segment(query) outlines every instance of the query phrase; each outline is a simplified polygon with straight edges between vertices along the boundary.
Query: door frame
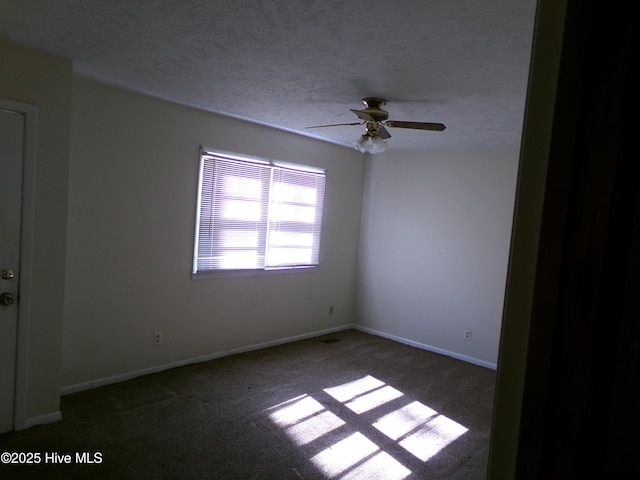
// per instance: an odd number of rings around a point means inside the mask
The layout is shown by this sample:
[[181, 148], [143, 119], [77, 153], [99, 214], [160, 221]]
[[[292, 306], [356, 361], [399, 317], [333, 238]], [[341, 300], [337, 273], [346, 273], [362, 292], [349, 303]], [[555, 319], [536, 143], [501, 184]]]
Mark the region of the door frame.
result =
[[23, 115], [24, 121], [22, 181], [22, 191], [19, 272], [19, 292], [16, 347], [16, 367], [14, 393], [13, 430], [21, 430], [28, 427], [27, 412], [27, 400], [30, 328], [32, 268], [34, 239], [33, 232], [35, 221], [35, 186], [36, 164], [37, 126], [38, 110], [36, 106], [0, 98], [0, 109], [15, 112]]

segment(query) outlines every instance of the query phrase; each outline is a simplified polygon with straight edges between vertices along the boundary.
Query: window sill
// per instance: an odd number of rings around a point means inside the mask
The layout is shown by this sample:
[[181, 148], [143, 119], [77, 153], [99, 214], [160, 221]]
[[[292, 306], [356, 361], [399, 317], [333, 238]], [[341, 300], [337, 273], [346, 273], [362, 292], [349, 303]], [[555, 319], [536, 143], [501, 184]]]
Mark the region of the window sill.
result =
[[250, 270], [252, 269], [232, 270], [204, 271], [202, 272], [192, 273], [192, 280], [202, 280], [222, 278], [232, 278], [257, 277], [286, 274], [307, 273], [312, 273], [318, 271], [319, 266], [313, 266], [309, 267], [278, 268], [262, 270], [262, 269]]

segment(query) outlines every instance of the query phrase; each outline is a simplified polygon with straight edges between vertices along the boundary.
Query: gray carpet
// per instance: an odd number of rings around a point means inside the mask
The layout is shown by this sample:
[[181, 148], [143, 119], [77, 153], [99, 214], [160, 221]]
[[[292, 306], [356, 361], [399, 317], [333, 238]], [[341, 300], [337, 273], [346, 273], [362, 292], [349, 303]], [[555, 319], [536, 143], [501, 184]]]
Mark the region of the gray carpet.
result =
[[[361, 332], [352, 330], [187, 366], [62, 397], [62, 421], [0, 436], [0, 452], [40, 453], [40, 463], [27, 465], [0, 464], [0, 478], [7, 479], [285, 479], [484, 479], [486, 475], [495, 375], [494, 371]], [[71, 456], [69, 464], [54, 464], [54, 454]]]

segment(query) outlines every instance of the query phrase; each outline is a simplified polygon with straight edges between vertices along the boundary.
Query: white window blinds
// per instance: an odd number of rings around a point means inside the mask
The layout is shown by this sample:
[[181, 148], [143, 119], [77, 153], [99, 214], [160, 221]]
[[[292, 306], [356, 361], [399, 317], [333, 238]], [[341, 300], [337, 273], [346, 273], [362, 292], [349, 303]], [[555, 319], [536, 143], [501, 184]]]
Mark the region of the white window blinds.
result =
[[201, 157], [201, 164], [195, 247], [193, 272], [226, 270], [267, 269], [311, 267], [318, 265], [324, 197], [325, 173], [316, 169], [252, 160], [239, 159], [205, 152]]

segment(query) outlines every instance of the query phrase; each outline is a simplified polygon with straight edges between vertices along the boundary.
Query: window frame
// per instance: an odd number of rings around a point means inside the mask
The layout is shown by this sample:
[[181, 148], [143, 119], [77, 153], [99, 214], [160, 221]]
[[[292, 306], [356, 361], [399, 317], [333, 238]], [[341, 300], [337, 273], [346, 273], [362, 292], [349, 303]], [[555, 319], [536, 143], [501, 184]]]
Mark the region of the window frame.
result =
[[[319, 269], [320, 259], [320, 250], [325, 201], [326, 181], [326, 169], [313, 166], [246, 155], [201, 146], [198, 173], [196, 212], [194, 241], [192, 255], [192, 279], [201, 279], [224, 276], [238, 277], [270, 275], [274, 274], [311, 272]], [[201, 212], [203, 197], [204, 163], [212, 157], [266, 166], [275, 169], [285, 169], [319, 175], [324, 178], [324, 182], [322, 195], [323, 201], [321, 208], [320, 223], [320, 232], [318, 236], [318, 264], [275, 266], [265, 266], [253, 268], [238, 268], [198, 269], [198, 249], [200, 234]], [[270, 192], [274, 184], [270, 184], [269, 188]], [[265, 229], [269, 230], [268, 224]]]

